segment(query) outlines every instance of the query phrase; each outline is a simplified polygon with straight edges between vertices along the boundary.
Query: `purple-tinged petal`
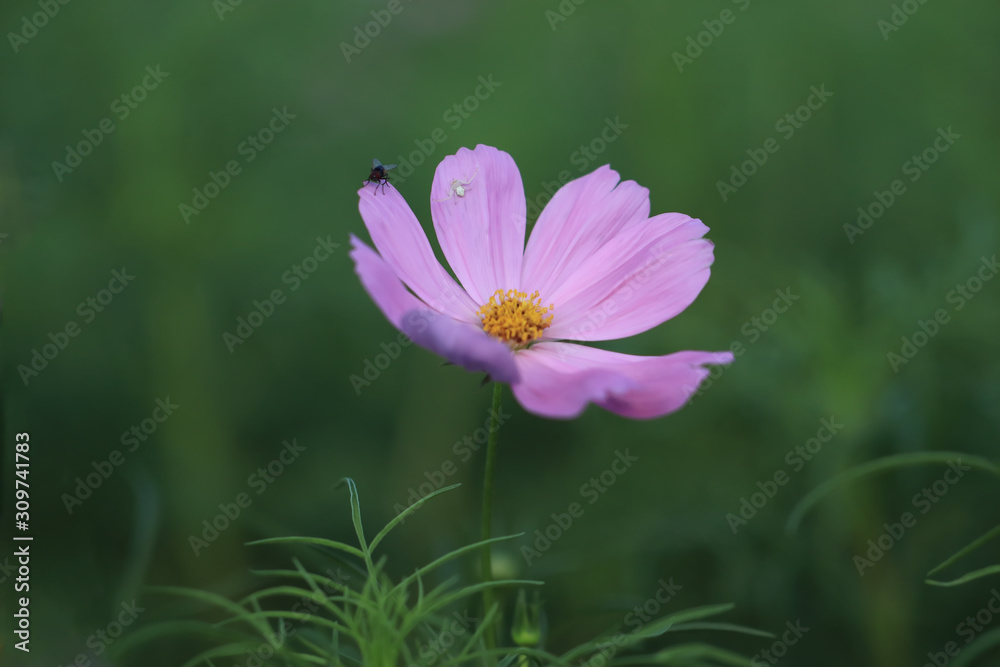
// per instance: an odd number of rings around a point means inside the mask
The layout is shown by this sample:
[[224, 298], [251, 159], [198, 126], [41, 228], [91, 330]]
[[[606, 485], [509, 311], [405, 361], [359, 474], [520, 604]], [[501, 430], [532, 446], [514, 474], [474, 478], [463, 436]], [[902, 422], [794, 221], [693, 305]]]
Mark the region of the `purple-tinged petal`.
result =
[[352, 249], [350, 253], [363, 286], [389, 321], [419, 345], [470, 371], [486, 371], [496, 382], [515, 383], [520, 379], [512, 350], [475, 326], [433, 311], [410, 293], [384, 260], [367, 245], [352, 235]]
[[478, 306], [447, 272], [434, 255], [427, 237], [414, 214], [398, 191], [390, 184], [384, 188], [363, 187], [359, 192], [359, 210], [380, 255], [393, 271], [417, 296], [434, 309], [458, 319], [470, 322], [479, 321], [475, 314]]
[[470, 371], [486, 371], [495, 382], [514, 383], [519, 382], [519, 373], [514, 360], [514, 354], [508, 346], [472, 325], [452, 319], [447, 316], [422, 310], [410, 312], [404, 315], [402, 329], [414, 342], [440, 355], [449, 361]]
[[355, 269], [365, 289], [378, 307], [395, 327], [402, 329], [403, 314], [420, 309], [430, 310], [426, 305], [410, 293], [386, 262], [369, 246], [352, 234], [350, 238], [352, 249], [348, 255], [355, 261]]
[[549, 298], [555, 304], [553, 324], [546, 332], [546, 338], [591, 341], [622, 338], [648, 330], [675, 316], [692, 303], [708, 280], [713, 259], [714, 245], [703, 237], [709, 229], [699, 221], [678, 213], [660, 215], [626, 229], [607, 243], [579, 267]]
[[515, 355], [522, 381], [512, 386], [515, 396], [525, 409], [541, 416], [556, 418], [572, 418], [581, 414], [590, 402], [622, 416], [635, 419], [647, 419], [666, 415], [683, 407], [710, 371], [704, 365], [732, 363], [733, 355], [727, 352], [686, 351], [658, 357], [645, 357], [622, 354], [574, 344], [549, 342], [538, 344]]
[[521, 288], [529, 293], [539, 289], [544, 301], [548, 302], [553, 291], [601, 247], [625, 228], [640, 223], [649, 217], [650, 207], [648, 190], [632, 181], [619, 182], [620, 175], [605, 165], [591, 173], [568, 183], [558, 190], [543, 210], [533, 229], [525, 250], [521, 284]]
[[[479, 145], [473, 150], [462, 148], [455, 155], [445, 157], [436, 170], [431, 190], [431, 212], [439, 243], [454, 273], [476, 303], [483, 305], [496, 290], [516, 289], [519, 285], [524, 247], [526, 206], [521, 176], [512, 158], [506, 153], [489, 146]], [[461, 183], [462, 195], [456, 190]]]

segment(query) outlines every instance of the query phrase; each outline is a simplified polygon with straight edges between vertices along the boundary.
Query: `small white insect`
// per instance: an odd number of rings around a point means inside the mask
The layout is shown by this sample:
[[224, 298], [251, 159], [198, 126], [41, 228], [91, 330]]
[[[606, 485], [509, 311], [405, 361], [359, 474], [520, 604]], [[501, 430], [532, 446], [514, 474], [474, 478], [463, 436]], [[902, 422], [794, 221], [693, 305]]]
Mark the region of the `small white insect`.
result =
[[[464, 197], [466, 193], [466, 189], [478, 175], [479, 168], [477, 164], [476, 170], [472, 177], [468, 181], [458, 180], [457, 179], [452, 181], [449, 187], [449, 196], [443, 199], [436, 199], [435, 201], [441, 202], [449, 200], [456, 196], [459, 197]], [[454, 202], [457, 203], [457, 198]]]

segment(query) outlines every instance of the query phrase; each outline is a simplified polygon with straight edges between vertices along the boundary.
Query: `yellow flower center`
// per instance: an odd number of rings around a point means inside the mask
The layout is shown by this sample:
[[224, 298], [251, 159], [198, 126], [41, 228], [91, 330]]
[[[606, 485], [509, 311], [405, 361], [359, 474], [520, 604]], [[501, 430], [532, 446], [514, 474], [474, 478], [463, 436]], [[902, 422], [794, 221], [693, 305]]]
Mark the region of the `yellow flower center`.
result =
[[481, 318], [484, 331], [513, 347], [520, 347], [540, 337], [543, 331], [550, 326], [554, 316], [548, 313], [555, 306], [542, 307], [539, 293], [537, 289], [532, 295], [511, 289], [506, 291], [498, 290], [490, 297], [489, 302], [481, 307], [477, 313]]

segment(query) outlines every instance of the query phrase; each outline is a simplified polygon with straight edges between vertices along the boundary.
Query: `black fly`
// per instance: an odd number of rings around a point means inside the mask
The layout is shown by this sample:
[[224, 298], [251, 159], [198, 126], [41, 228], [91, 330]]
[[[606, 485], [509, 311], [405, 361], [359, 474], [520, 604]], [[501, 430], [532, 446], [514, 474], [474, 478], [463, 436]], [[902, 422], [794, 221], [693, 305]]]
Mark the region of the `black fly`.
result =
[[374, 194], [377, 193], [379, 185], [381, 185], [384, 193], [384, 190], [389, 181], [388, 171], [395, 168], [398, 165], [383, 165], [378, 159], [373, 159], [371, 172], [366, 181], [363, 181], [363, 185], [373, 181], [376, 185]]

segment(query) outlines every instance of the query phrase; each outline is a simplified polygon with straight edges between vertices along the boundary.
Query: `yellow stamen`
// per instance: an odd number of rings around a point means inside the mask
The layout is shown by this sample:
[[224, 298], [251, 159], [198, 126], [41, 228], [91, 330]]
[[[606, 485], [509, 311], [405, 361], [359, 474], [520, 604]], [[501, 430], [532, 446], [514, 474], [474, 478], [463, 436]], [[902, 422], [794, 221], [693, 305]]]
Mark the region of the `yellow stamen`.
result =
[[484, 331], [489, 334], [514, 347], [520, 347], [540, 337], [545, 329], [549, 327], [554, 316], [547, 313], [555, 307], [551, 304], [547, 307], [542, 307], [539, 293], [537, 289], [532, 295], [511, 289], [506, 291], [498, 290], [490, 297], [489, 302], [481, 307], [477, 313], [481, 318]]

